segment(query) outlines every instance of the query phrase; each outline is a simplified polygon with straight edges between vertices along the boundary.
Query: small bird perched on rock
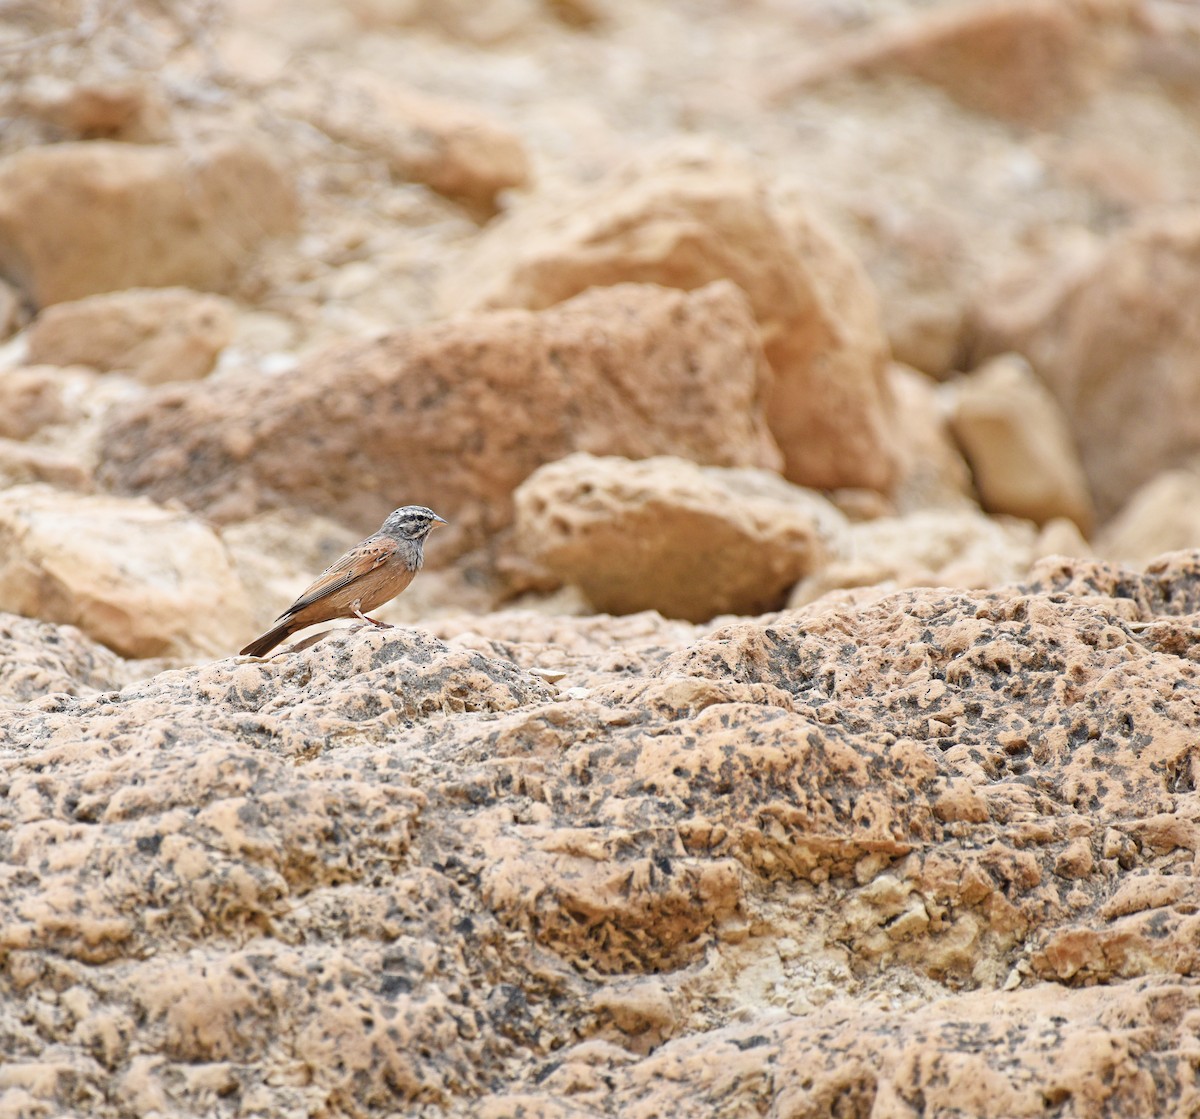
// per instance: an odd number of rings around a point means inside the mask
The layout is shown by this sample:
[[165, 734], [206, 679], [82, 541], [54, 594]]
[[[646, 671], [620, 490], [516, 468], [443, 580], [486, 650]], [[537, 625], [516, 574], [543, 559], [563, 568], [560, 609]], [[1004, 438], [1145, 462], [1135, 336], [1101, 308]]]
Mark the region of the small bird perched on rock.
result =
[[368, 612], [391, 600], [408, 586], [422, 566], [424, 541], [435, 525], [448, 522], [424, 506], [406, 506], [393, 511], [383, 523], [379, 531], [352, 548], [322, 573], [277, 620], [274, 627], [241, 650], [241, 655], [262, 656], [292, 634], [309, 626], [341, 617], [356, 617], [379, 628], [390, 628], [388, 624], [369, 617]]

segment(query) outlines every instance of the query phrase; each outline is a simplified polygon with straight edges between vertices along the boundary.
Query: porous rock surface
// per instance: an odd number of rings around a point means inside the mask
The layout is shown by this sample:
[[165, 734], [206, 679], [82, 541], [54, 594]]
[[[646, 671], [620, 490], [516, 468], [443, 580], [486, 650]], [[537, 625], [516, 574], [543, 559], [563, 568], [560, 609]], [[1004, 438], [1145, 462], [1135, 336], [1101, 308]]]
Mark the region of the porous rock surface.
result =
[[747, 301], [732, 284], [721, 281], [689, 294], [648, 285], [623, 285], [589, 292], [545, 312], [502, 311], [391, 333], [376, 341], [344, 343], [317, 355], [293, 376], [165, 387], [111, 411], [101, 442], [99, 480], [116, 491], [179, 501], [221, 522], [288, 505], [322, 513], [371, 532], [403, 496], [429, 505], [449, 519], [460, 549], [508, 527], [512, 518], [511, 492], [537, 467], [575, 450], [635, 457], [672, 453], [715, 465], [778, 467], [780, 454], [762, 418], [767, 372]]
[[[1001, 1117], [1045, 1115], [1048, 1103], [1076, 1116], [1176, 1114], [1195, 1105], [1194, 1022], [1200, 1006], [1195, 920], [1198, 555], [1180, 552], [1141, 571], [1087, 562], [1048, 561], [1028, 584], [990, 591], [910, 590], [857, 607], [832, 603], [706, 629], [647, 617], [564, 619], [510, 613], [445, 621], [438, 632], [352, 630], [291, 655], [172, 671], [112, 693], [48, 696], [10, 708], [2, 731], [0, 1034], [6, 1039], [6, 1107], [115, 1116], [151, 1110], [218, 1116], [263, 1111], [382, 1116], [421, 1102], [434, 1113], [512, 1116], [781, 1113], [818, 1116], [840, 1108], [896, 1116], [927, 1108]], [[862, 999], [884, 1000], [864, 1023]]]

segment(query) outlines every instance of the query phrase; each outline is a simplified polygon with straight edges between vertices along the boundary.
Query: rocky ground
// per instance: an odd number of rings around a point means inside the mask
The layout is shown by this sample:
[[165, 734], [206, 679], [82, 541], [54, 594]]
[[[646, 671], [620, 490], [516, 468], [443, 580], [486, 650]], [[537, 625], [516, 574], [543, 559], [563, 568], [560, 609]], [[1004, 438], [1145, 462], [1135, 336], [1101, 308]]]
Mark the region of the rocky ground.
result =
[[[1200, 1115], [1200, 652], [1200, 13], [1186, 0], [338, 0], [60, 0], [0, 8], [0, 1118], [77, 1116], [891, 1117]], [[395, 628], [345, 627], [264, 661], [232, 656], [340, 552], [405, 502], [428, 504], [452, 523], [430, 539], [427, 570], [382, 614]]]

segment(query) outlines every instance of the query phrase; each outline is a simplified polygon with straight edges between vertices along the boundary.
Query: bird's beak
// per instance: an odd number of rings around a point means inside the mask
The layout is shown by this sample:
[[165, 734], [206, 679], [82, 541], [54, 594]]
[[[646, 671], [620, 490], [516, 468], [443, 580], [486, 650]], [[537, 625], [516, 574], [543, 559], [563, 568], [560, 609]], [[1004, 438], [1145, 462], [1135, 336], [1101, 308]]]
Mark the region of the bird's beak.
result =
[[434, 513], [433, 520], [444, 525], [448, 525], [449, 522]]

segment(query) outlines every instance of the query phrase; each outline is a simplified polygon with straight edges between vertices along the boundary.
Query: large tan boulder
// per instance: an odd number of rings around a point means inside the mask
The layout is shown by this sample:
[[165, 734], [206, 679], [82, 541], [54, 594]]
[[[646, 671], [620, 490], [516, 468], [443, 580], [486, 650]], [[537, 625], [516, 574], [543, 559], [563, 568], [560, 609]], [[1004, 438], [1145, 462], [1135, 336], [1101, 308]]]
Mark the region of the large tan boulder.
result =
[[950, 424], [971, 468], [981, 503], [988, 512], [1025, 518], [1041, 525], [1061, 516], [1069, 519], [1085, 534], [1091, 530], [1094, 515], [1087, 482], [1065, 417], [1052, 394], [1033, 372], [1026, 360], [1014, 354], [994, 359], [947, 386], [950, 397]]
[[531, 558], [549, 568], [561, 581], [578, 586], [598, 610], [619, 615], [653, 608], [668, 617], [703, 621], [721, 613], [756, 614], [781, 607], [794, 583], [822, 566], [846, 520], [828, 500], [763, 471], [699, 466], [678, 458], [658, 457], [641, 461], [577, 454], [539, 468], [515, 492], [517, 542]]
[[251, 628], [249, 605], [222, 544], [212, 529], [189, 515], [156, 507], [150, 501], [63, 493], [43, 486], [20, 486], [0, 493], [0, 610], [73, 626], [126, 657], [176, 656], [189, 658], [220, 656], [237, 647]]
[[61, 144], [24, 150], [0, 160], [0, 273], [15, 281], [38, 307], [112, 290], [177, 285], [215, 291], [230, 288], [263, 238], [294, 232], [299, 217], [292, 183], [261, 146], [237, 138], [190, 149], [99, 141]]
[[830, 230], [805, 208], [785, 211], [771, 201], [766, 185], [747, 163], [720, 147], [694, 143], [627, 166], [589, 190], [560, 203], [538, 198], [488, 230], [442, 292], [447, 309], [465, 306], [546, 308], [590, 287], [637, 281], [691, 290], [723, 277], [745, 290], [762, 333], [763, 348], [774, 375], [767, 403], [768, 423], [785, 457], [784, 474], [798, 484], [822, 488], [855, 486], [886, 490], [895, 478], [891, 406], [885, 375], [887, 349], [873, 289], [857, 261]]
[[27, 334], [29, 360], [50, 365], [85, 365], [103, 371], [121, 370], [146, 383], [197, 379], [211, 371], [223, 349], [232, 341], [236, 324], [234, 304], [220, 296], [177, 288], [130, 290], [104, 294], [48, 306], [36, 317]]
[[689, 293], [636, 284], [592, 292], [546, 312], [497, 312], [388, 334], [377, 341], [336, 344], [288, 376], [164, 387], [111, 412], [100, 446], [100, 483], [122, 493], [146, 493], [161, 501], [178, 500], [218, 521], [240, 520], [267, 509], [292, 505], [333, 516], [359, 530], [373, 530], [391, 509], [406, 502], [426, 503], [454, 522], [439, 550], [445, 555], [482, 541], [512, 523], [512, 491], [539, 466], [576, 450], [638, 458], [670, 453], [712, 464], [776, 468], [781, 460], [762, 417], [767, 373], [747, 300], [732, 284], [722, 283]]

